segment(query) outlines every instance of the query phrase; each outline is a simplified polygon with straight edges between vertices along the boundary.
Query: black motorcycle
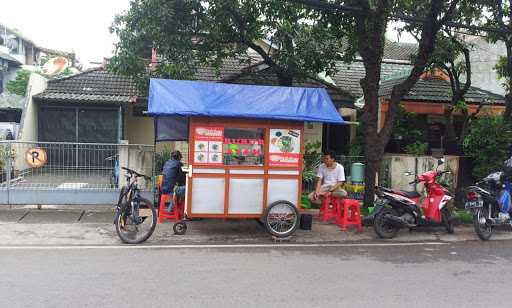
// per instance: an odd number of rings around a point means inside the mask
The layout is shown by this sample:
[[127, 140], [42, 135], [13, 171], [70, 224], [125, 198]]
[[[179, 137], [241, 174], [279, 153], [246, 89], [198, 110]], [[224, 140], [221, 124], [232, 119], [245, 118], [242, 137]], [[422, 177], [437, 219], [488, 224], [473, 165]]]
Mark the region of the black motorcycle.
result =
[[512, 219], [500, 219], [499, 215], [500, 211], [499, 197], [505, 188], [509, 188], [503, 177], [503, 172], [496, 172], [489, 175], [474, 185], [466, 188], [466, 193], [465, 208], [473, 213], [473, 222], [475, 231], [480, 239], [485, 241], [490, 239], [496, 226], [512, 225]]

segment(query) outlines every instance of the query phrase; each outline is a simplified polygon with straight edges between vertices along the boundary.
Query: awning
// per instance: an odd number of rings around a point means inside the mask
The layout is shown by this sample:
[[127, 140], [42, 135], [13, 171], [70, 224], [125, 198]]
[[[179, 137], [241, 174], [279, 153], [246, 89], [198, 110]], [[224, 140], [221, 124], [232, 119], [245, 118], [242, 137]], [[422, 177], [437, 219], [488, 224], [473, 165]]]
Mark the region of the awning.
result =
[[199, 116], [286, 120], [332, 123], [342, 124], [343, 120], [333, 104], [325, 89], [321, 88], [311, 88], [264, 86], [229, 84], [192, 81], [157, 79], [151, 79], [150, 83], [148, 113], [153, 116]]

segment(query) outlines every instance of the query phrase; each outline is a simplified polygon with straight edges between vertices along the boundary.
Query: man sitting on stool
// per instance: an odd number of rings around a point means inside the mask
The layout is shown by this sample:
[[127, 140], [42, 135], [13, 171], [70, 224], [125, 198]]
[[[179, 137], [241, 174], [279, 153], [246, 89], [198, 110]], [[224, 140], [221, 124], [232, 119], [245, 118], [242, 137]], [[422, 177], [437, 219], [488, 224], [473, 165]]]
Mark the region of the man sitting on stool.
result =
[[323, 159], [323, 163], [319, 166], [317, 174], [318, 179], [316, 185], [315, 191], [309, 194], [308, 199], [313, 203], [321, 205], [322, 201], [320, 197], [321, 196], [326, 193], [331, 192], [333, 197], [347, 197], [347, 192], [343, 188], [345, 180], [344, 167], [340, 164], [335, 161], [335, 151], [329, 151], [324, 154]]
[[172, 212], [173, 206], [173, 198], [174, 191], [176, 194], [176, 199], [179, 200], [183, 198], [185, 194], [185, 174], [182, 170], [182, 162], [181, 164], [182, 154], [178, 151], [173, 151], [169, 160], [165, 164], [163, 168], [162, 194], [167, 194], [171, 196], [167, 210], [168, 212]]

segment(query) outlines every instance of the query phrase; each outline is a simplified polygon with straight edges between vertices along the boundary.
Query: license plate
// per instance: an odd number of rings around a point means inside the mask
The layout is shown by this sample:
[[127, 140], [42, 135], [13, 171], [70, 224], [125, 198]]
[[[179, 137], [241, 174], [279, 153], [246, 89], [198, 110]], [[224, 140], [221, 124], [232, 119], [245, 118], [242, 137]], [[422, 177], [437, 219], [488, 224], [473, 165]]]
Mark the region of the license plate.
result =
[[465, 204], [465, 208], [468, 209], [479, 208], [483, 207], [483, 201], [481, 200], [477, 200], [479, 201], [467, 201]]

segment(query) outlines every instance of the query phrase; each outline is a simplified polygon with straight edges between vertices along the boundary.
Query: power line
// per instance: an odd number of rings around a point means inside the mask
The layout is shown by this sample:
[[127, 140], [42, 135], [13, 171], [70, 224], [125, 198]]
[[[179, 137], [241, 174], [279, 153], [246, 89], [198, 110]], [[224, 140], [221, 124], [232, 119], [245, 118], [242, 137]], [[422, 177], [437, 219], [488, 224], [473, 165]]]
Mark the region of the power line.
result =
[[[354, 15], [363, 15], [363, 9], [359, 7], [356, 7], [339, 4], [330, 3], [317, 0], [288, 0], [288, 1], [301, 4], [324, 11], [340, 12], [340, 11], [353, 14]], [[456, 22], [447, 21], [444, 25], [452, 28], [456, 28], [488, 32], [503, 34], [512, 34], [512, 30], [508, 30], [504, 29], [485, 26], [468, 25]], [[391, 14], [390, 18], [394, 20], [399, 20], [407, 22], [414, 24], [420, 23], [424, 23], [426, 19], [403, 14]]]

